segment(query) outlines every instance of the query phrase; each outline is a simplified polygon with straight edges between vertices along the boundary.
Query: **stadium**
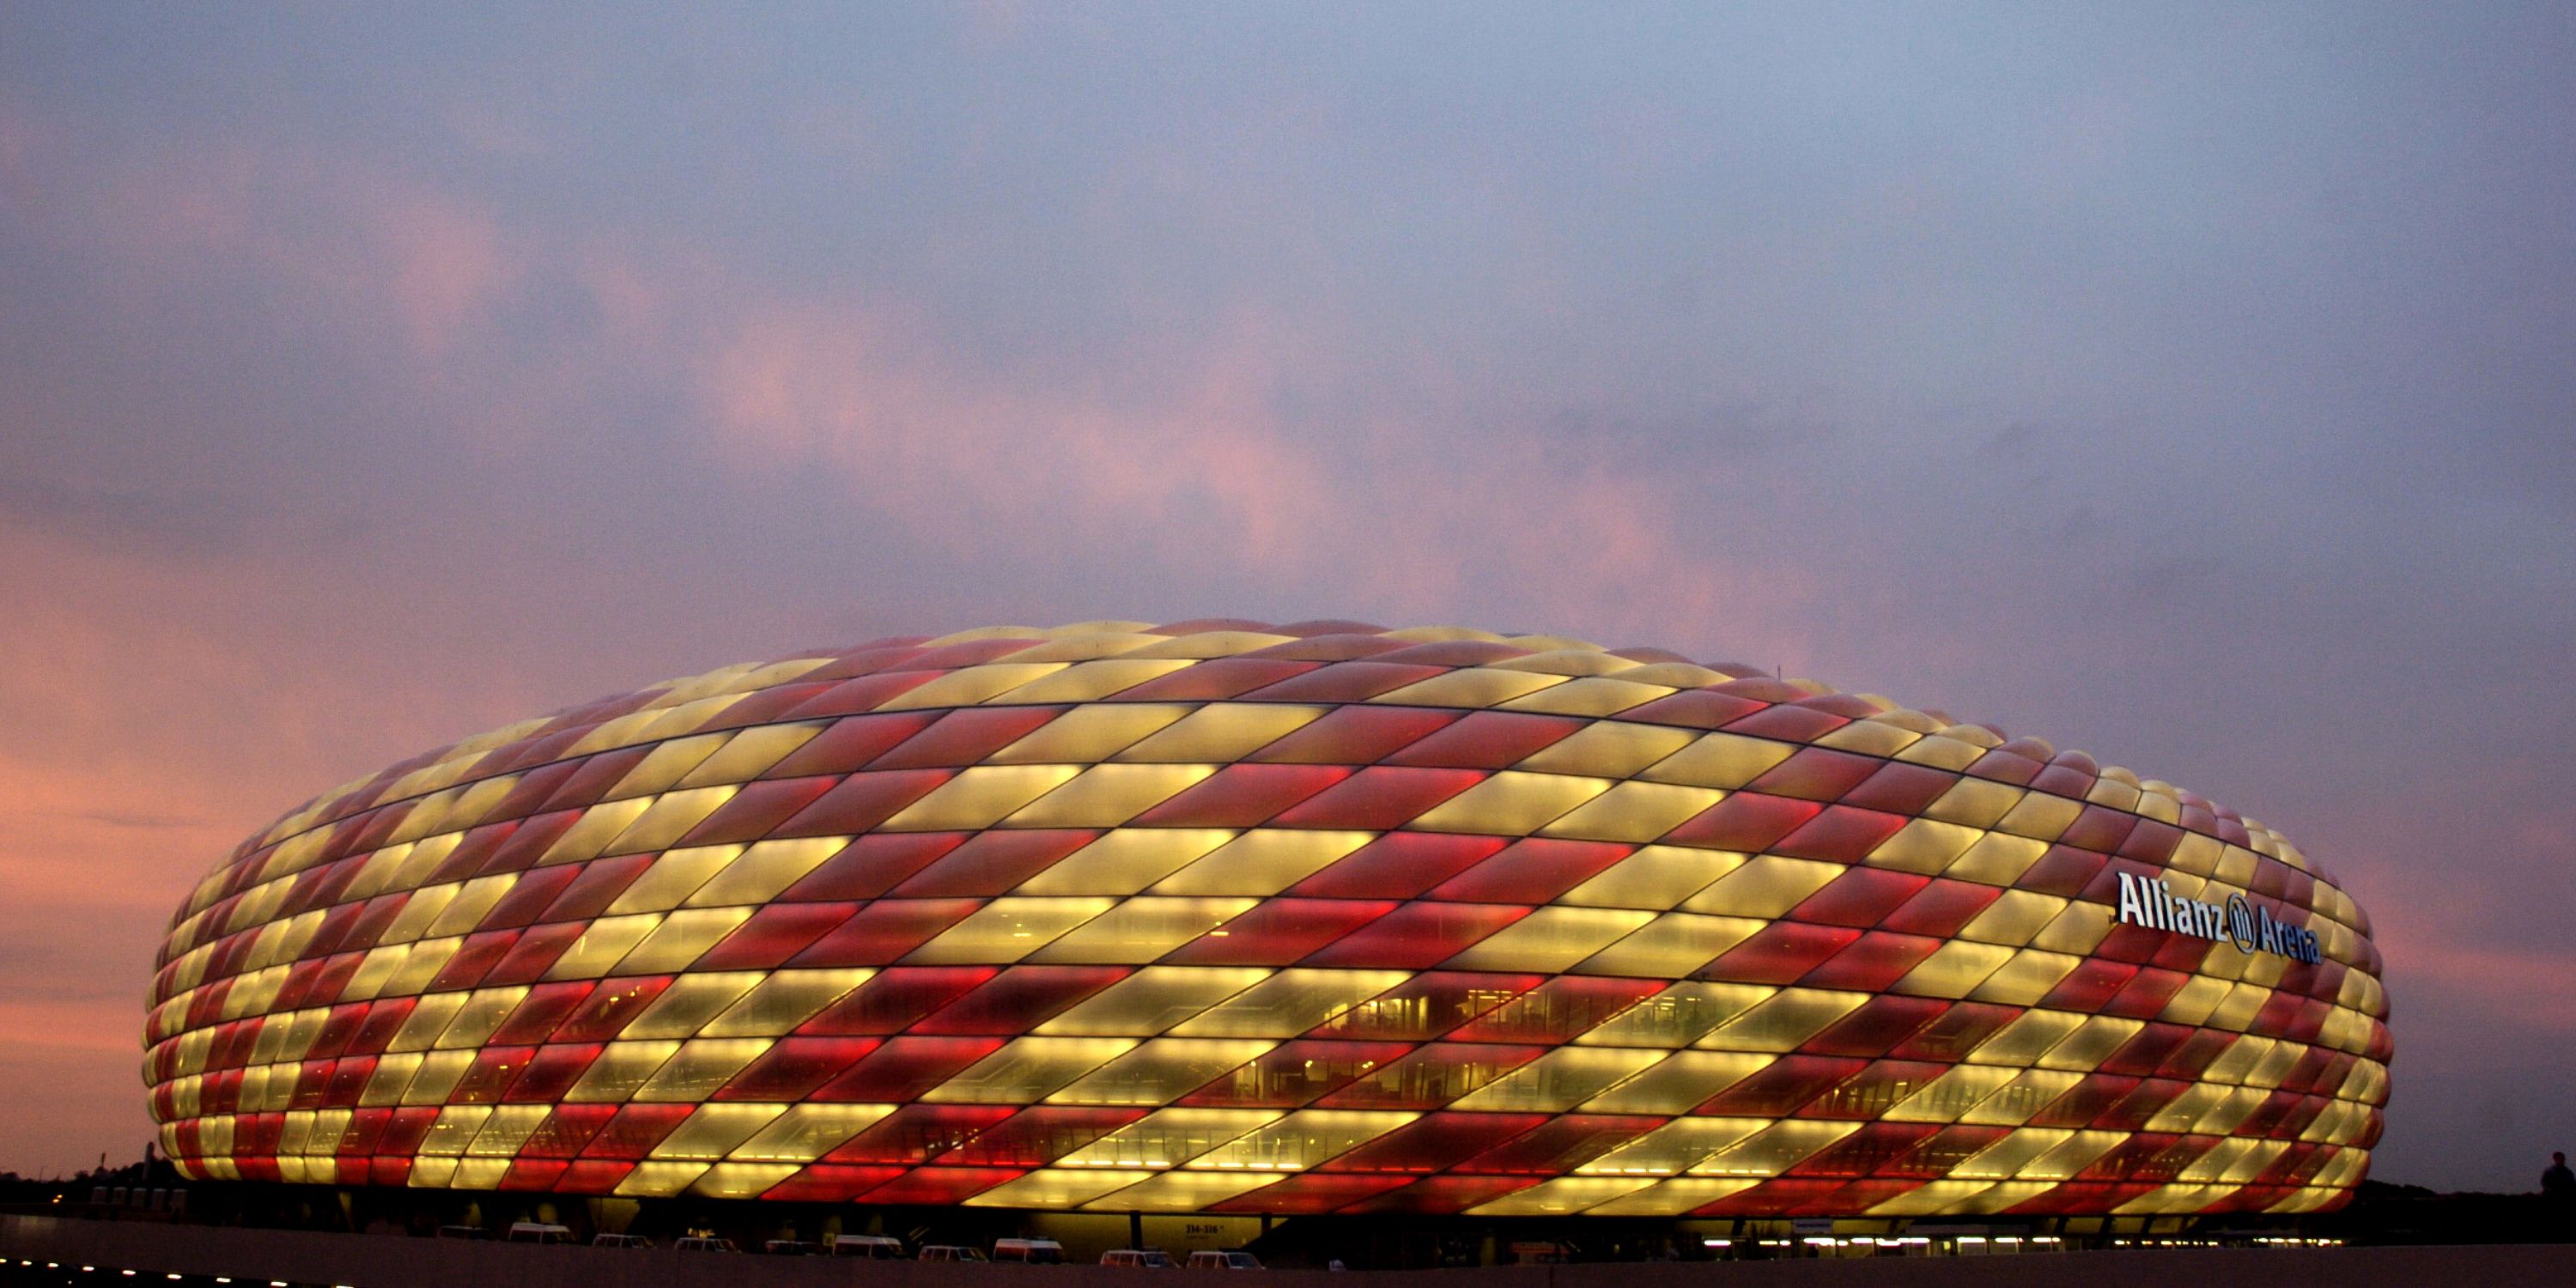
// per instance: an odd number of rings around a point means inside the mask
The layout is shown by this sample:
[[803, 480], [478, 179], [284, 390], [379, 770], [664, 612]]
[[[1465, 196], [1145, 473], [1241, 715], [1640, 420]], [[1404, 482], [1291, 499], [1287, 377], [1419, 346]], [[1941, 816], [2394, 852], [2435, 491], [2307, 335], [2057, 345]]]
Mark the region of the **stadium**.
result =
[[1666, 652], [1461, 629], [1212, 620], [977, 629], [727, 667], [490, 731], [323, 794], [243, 843], [186, 895], [155, 964], [143, 1067], [163, 1154], [190, 1180], [290, 1187], [364, 1204], [466, 1203], [614, 1226], [651, 1211], [794, 1213], [808, 1234], [933, 1214], [990, 1229], [1139, 1231], [1147, 1218], [1237, 1236], [1280, 1220], [1644, 1221], [1669, 1231], [1787, 1232], [1816, 1220], [1886, 1232], [1972, 1222], [2138, 1230], [2336, 1209], [2364, 1176], [2388, 1091], [2387, 1001], [2367, 916], [2323, 869], [2265, 826], [2170, 785], [1934, 712]]

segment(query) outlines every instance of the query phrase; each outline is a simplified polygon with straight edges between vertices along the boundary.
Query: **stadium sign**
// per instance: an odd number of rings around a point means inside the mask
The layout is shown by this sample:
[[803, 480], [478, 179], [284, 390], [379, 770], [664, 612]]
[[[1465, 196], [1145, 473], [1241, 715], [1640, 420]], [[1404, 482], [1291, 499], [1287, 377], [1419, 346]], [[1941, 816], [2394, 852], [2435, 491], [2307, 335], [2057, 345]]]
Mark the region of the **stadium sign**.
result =
[[2177, 893], [2162, 880], [2151, 881], [2127, 872], [2119, 873], [2119, 922], [2230, 943], [2245, 953], [2269, 952], [2313, 965], [2321, 960], [2317, 936], [2309, 930], [2280, 922], [2239, 893], [2230, 894], [2223, 904], [2200, 901]]

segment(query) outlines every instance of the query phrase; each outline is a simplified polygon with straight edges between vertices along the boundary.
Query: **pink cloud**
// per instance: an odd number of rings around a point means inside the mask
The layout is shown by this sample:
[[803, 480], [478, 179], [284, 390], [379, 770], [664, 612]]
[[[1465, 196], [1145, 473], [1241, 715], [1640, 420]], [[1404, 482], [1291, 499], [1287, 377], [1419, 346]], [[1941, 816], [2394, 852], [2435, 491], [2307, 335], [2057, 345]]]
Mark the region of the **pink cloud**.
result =
[[[1096, 542], [1162, 531], [1162, 557], [1194, 573], [1229, 571], [1281, 578], [1303, 590], [1338, 587], [1357, 605], [1403, 605], [1418, 613], [1472, 615], [1503, 586], [1517, 609], [1562, 622], [1644, 632], [1719, 631], [1754, 647], [1797, 605], [1799, 579], [1743, 569], [1685, 541], [1707, 529], [1684, 511], [1695, 467], [1659, 475], [1590, 458], [1560, 442], [1493, 426], [1471, 437], [1395, 413], [1327, 435], [1301, 434], [1271, 410], [1286, 393], [1342, 379], [1351, 359], [1305, 329], [1253, 311], [1152, 365], [1197, 373], [1173, 391], [1138, 397], [967, 370], [888, 308], [740, 300], [696, 369], [713, 458], [738, 471], [823, 468], [864, 503], [989, 556], [1059, 547], [1068, 536]], [[1469, 413], [1456, 405], [1422, 414], [1455, 420]], [[1426, 390], [1449, 383], [1432, 371]]]
[[26, 128], [6, 169], [58, 187], [44, 198], [70, 239], [139, 291], [163, 284], [176, 274], [208, 268], [245, 270], [306, 299], [316, 314], [367, 317], [383, 325], [416, 359], [435, 363], [521, 281], [529, 251], [513, 242], [489, 207], [371, 162], [231, 140], [203, 141], [96, 168], [81, 165], [76, 137]]

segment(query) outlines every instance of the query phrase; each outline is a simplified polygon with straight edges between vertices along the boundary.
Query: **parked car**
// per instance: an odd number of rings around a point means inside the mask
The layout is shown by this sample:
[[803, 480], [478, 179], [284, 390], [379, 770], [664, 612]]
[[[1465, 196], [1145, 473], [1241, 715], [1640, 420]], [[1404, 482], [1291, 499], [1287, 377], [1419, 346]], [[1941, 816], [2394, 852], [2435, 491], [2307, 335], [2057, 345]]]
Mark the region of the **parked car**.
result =
[[570, 1229], [562, 1224], [524, 1221], [511, 1224], [505, 1241], [516, 1243], [559, 1244], [570, 1244], [576, 1241]]
[[686, 1252], [714, 1252], [731, 1253], [738, 1252], [738, 1248], [728, 1239], [705, 1236], [689, 1236], [676, 1240], [673, 1246], [675, 1250]]
[[833, 1238], [830, 1251], [834, 1256], [851, 1256], [882, 1260], [907, 1259], [907, 1253], [901, 1240], [891, 1236], [880, 1235], [844, 1234]]
[[924, 1262], [969, 1262], [982, 1263], [988, 1260], [979, 1249], [961, 1245], [924, 1245], [919, 1251], [917, 1259]]
[[605, 1248], [639, 1248], [648, 1249], [655, 1246], [650, 1238], [631, 1234], [615, 1233], [601, 1233], [594, 1236], [590, 1246]]
[[785, 1239], [774, 1239], [763, 1242], [762, 1249], [763, 1254], [780, 1255], [822, 1255], [823, 1250], [820, 1245], [810, 1242]]
[[1042, 1264], [1050, 1265], [1064, 1263], [1064, 1250], [1057, 1240], [1038, 1238], [1004, 1238], [995, 1241], [990, 1259], [996, 1263]]
[[1121, 1249], [1104, 1252], [1099, 1260], [1099, 1265], [1141, 1268], [1176, 1268], [1175, 1263], [1162, 1249], [1156, 1248], [1141, 1249]]
[[438, 1227], [436, 1237], [444, 1239], [477, 1240], [489, 1240], [491, 1236], [490, 1232], [478, 1226], [458, 1224]]
[[1191, 1252], [1186, 1265], [1192, 1269], [1260, 1270], [1265, 1268], [1255, 1255], [1241, 1250], [1199, 1250]]

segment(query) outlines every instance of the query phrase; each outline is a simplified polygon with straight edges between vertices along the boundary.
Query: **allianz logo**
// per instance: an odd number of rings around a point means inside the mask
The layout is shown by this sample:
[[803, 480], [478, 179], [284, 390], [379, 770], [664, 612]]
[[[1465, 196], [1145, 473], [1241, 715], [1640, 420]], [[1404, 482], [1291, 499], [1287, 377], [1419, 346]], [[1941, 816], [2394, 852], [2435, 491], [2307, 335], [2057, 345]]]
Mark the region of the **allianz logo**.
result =
[[2223, 904], [2199, 901], [2177, 893], [2160, 879], [2151, 881], [2124, 871], [2119, 874], [2118, 922], [2229, 943], [2245, 953], [2267, 952], [2314, 965], [2322, 960], [2317, 937], [2312, 931], [2280, 922], [2240, 893], [2230, 894]]

